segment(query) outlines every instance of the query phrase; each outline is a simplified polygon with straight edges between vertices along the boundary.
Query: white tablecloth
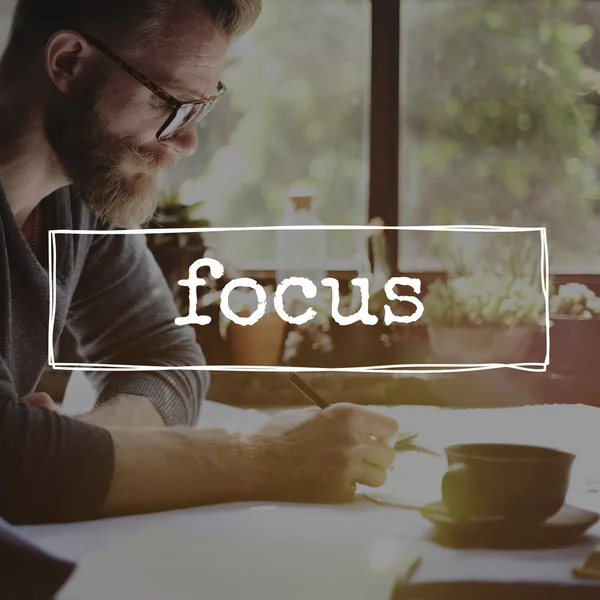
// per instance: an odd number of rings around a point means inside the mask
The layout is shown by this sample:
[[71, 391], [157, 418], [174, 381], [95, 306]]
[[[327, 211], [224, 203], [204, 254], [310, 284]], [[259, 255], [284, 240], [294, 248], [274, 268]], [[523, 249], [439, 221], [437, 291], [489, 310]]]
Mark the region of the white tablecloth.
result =
[[[564, 549], [525, 552], [463, 551], [440, 548], [426, 540], [432, 526], [415, 511], [377, 505], [359, 497], [355, 503], [340, 506], [274, 505], [233, 504], [76, 524], [20, 527], [21, 533], [51, 552], [77, 561], [80, 565], [60, 596], [62, 600], [108, 598], [206, 598], [210, 600], [258, 599], [387, 599], [417, 552], [423, 558], [411, 582], [451, 581], [467, 577], [476, 580], [575, 582], [570, 572], [600, 540], [600, 525], [591, 530], [592, 536], [575, 546]], [[554, 446], [577, 453], [568, 502], [600, 511], [598, 494], [585, 493], [586, 481], [600, 477], [600, 409], [571, 405], [457, 411], [411, 406], [374, 409], [398, 418], [401, 430], [419, 432], [418, 443], [439, 452], [452, 443], [478, 441], [505, 441]], [[421, 504], [439, 499], [440, 478], [445, 468], [445, 459], [419, 454], [402, 454], [397, 461], [383, 492], [409, 503]], [[264, 414], [206, 403], [199, 426], [249, 430], [265, 420]]]

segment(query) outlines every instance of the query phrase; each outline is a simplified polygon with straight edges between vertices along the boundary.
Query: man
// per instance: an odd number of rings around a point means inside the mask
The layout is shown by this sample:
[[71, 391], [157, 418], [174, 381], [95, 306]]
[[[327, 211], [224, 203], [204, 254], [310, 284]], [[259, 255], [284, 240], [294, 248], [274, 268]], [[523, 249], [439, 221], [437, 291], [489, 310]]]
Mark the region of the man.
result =
[[[380, 487], [395, 456], [390, 443], [398, 433], [395, 421], [359, 407], [340, 404], [323, 411], [310, 409], [277, 417], [252, 436], [193, 429], [209, 380], [194, 370], [93, 372], [99, 396], [96, 411], [75, 420], [60, 414], [48, 397], [33, 392], [47, 359], [48, 257], [44, 242], [49, 229], [103, 230], [135, 227], [149, 220], [155, 210], [154, 173], [195, 151], [197, 144], [196, 124], [224, 91], [218, 75], [231, 38], [246, 32], [260, 13], [260, 0], [84, 0], [18, 0], [9, 41], [0, 65], [0, 516], [14, 523], [74, 520], [178, 508], [223, 501], [252, 500], [340, 501], [352, 498], [357, 483]], [[82, 357], [90, 363], [174, 366], [201, 364], [204, 359], [191, 330], [173, 325], [178, 312], [163, 277], [140, 235], [60, 235], [57, 242], [55, 341], [66, 326], [75, 335]]]

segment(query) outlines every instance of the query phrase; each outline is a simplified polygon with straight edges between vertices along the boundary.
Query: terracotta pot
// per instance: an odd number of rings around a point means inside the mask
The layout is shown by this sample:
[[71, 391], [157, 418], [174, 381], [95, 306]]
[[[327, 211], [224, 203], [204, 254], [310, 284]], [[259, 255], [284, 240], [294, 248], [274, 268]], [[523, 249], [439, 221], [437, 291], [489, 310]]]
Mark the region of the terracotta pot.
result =
[[529, 362], [529, 351], [534, 335], [535, 329], [528, 326], [500, 327], [494, 326], [433, 326], [429, 325], [428, 330], [431, 348], [437, 362], [447, 364], [475, 364], [498, 363], [507, 364]]
[[333, 362], [335, 367], [354, 367], [377, 366], [386, 364], [387, 359], [385, 349], [381, 339], [382, 335], [385, 331], [385, 327], [381, 322], [372, 326], [359, 322], [343, 326], [331, 321], [330, 332], [333, 344]]
[[600, 319], [585, 319], [569, 316], [553, 316], [551, 320], [550, 335], [550, 359], [549, 370], [555, 373], [569, 375], [596, 373], [600, 365], [600, 355], [597, 350], [600, 337]]
[[[236, 364], [240, 365], [271, 366], [278, 365], [280, 361], [287, 323], [280, 318], [276, 312], [268, 312], [255, 325], [244, 326], [231, 322], [227, 325], [227, 338], [230, 344]], [[239, 313], [240, 317], [247, 317], [251, 313]]]

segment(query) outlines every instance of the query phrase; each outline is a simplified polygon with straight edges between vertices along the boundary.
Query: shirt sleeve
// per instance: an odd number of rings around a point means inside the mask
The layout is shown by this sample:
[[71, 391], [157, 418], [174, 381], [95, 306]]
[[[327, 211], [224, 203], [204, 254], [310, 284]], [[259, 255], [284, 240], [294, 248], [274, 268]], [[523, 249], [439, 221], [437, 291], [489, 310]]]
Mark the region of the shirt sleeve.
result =
[[114, 444], [108, 431], [59, 414], [45, 408], [33, 407], [19, 401], [12, 379], [4, 361], [0, 356], [0, 517], [13, 524], [63, 522], [94, 519], [99, 516], [111, 482], [114, 466]]
[[[205, 366], [205, 357], [196, 340], [193, 328], [174, 324], [179, 314], [172, 293], [142, 234], [102, 233], [91, 236], [86, 259], [69, 310], [67, 325], [75, 338], [82, 358], [89, 363], [98, 364], [140, 366], [140, 371], [96, 371], [86, 373], [98, 391], [98, 406], [118, 393], [138, 394], [146, 397], [153, 403], [166, 425], [194, 425], [198, 419], [201, 403], [206, 395], [210, 380], [207, 371], [177, 369], [176, 367]], [[148, 367], [173, 367], [169, 370], [141, 370]]]

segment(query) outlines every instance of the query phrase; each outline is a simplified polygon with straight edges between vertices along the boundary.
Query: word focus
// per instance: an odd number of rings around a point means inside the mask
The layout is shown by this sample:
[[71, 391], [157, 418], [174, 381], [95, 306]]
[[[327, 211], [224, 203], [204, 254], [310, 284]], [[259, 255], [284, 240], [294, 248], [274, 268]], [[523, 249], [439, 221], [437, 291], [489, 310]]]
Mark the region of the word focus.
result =
[[[267, 312], [267, 292], [255, 279], [241, 277], [233, 280], [227, 284], [221, 292], [220, 303], [220, 310], [226, 318], [237, 324], [245, 326], [256, 324]], [[196, 261], [190, 266], [187, 279], [179, 280], [178, 285], [189, 288], [189, 315], [175, 319], [176, 325], [207, 325], [212, 321], [208, 315], [197, 315], [198, 287], [207, 285], [207, 281], [203, 278], [198, 277], [198, 269], [209, 267], [211, 277], [218, 279], [224, 275], [224, 267], [219, 261], [209, 258], [203, 258]], [[369, 280], [365, 278], [354, 278], [351, 283], [361, 290], [361, 307], [352, 315], [343, 315], [339, 313], [340, 297], [340, 282], [333, 278], [323, 278], [320, 283], [332, 290], [331, 317], [340, 325], [349, 325], [359, 321], [366, 325], [374, 325], [378, 323], [378, 317], [369, 313]], [[384, 288], [386, 296], [390, 301], [408, 302], [416, 306], [413, 315], [395, 315], [388, 305], [384, 305], [384, 323], [388, 325], [395, 323], [414, 323], [422, 317], [425, 305], [415, 296], [400, 296], [393, 291], [396, 286], [408, 286], [417, 294], [421, 294], [421, 282], [418, 278], [395, 277], [388, 280]], [[302, 314], [294, 317], [288, 314], [284, 307], [284, 294], [291, 286], [299, 286], [307, 300], [317, 296], [317, 287], [313, 281], [303, 277], [291, 277], [282, 281], [276, 288], [274, 299], [274, 308], [281, 319], [293, 325], [302, 325], [313, 319], [317, 313], [313, 308], [309, 308]], [[239, 287], [252, 288], [257, 295], [258, 307], [250, 316], [242, 317], [232, 311], [229, 301], [230, 294]]]

